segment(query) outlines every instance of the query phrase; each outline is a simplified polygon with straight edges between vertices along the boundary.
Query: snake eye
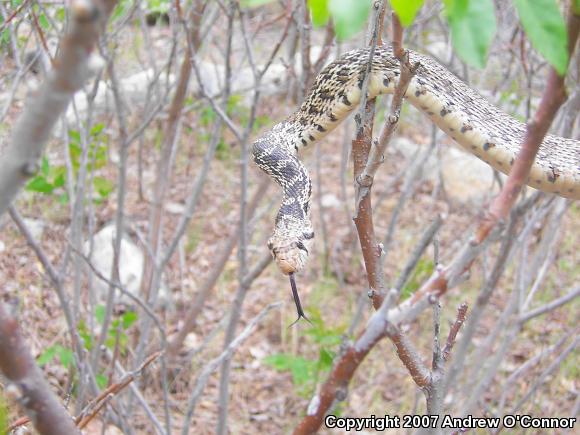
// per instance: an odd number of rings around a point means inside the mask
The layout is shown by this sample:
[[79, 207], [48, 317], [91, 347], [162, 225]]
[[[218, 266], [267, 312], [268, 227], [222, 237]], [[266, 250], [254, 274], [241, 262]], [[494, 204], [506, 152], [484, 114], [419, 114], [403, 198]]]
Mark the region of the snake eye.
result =
[[310, 232], [308, 233], [303, 233], [303, 237], [305, 240], [309, 240], [314, 238], [314, 232]]

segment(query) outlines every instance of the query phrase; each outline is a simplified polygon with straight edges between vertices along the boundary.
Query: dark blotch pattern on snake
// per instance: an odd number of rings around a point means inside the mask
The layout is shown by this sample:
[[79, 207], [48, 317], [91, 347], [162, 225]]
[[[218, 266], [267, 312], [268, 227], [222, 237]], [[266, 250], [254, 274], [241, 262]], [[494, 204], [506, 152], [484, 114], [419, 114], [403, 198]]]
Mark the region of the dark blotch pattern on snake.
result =
[[[368, 48], [351, 51], [329, 65], [318, 75], [312, 88], [299, 110], [272, 128], [253, 143], [254, 161], [282, 187], [284, 195], [276, 220], [274, 232], [268, 243], [281, 271], [286, 274], [300, 271], [305, 265], [314, 235], [310, 219], [311, 181], [305, 168], [297, 157], [298, 149], [322, 138], [337, 126], [357, 105], [361, 96], [360, 86], [368, 64], [369, 52]], [[503, 173], [507, 173], [521, 145], [526, 126], [494, 106], [433, 59], [411, 51], [409, 61], [421, 63], [406, 92], [406, 98], [426, 115], [447, 134], [451, 136], [465, 149]], [[541, 146], [529, 177], [528, 184], [543, 191], [574, 199], [580, 199], [580, 142], [547, 134]], [[369, 98], [393, 92], [399, 73], [399, 64], [388, 47], [377, 47], [374, 54], [369, 83]]]

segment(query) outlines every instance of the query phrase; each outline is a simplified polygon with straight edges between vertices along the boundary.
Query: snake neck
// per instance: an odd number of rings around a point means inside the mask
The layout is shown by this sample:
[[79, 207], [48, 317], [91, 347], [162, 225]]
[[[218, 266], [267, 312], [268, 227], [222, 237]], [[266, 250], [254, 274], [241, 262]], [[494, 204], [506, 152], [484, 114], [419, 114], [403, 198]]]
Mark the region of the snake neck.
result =
[[295, 144], [296, 132], [292, 124], [284, 120], [254, 142], [252, 149], [255, 163], [278, 183], [283, 191], [282, 203], [276, 217], [274, 233], [269, 240], [268, 245], [280, 270], [285, 274], [299, 272], [305, 265], [310, 251], [314, 235], [310, 219], [310, 202], [312, 190], [311, 180], [306, 169], [297, 157]]

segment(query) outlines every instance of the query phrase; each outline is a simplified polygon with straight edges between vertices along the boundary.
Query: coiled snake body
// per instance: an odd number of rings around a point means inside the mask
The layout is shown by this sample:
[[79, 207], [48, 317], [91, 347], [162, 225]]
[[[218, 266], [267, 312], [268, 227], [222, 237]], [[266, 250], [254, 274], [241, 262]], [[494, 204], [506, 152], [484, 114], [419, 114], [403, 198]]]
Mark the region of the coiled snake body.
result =
[[[302, 269], [307, 259], [314, 235], [309, 216], [310, 211], [311, 181], [305, 168], [297, 157], [297, 150], [319, 140], [338, 125], [359, 102], [365, 72], [368, 64], [369, 52], [368, 48], [351, 51], [329, 65], [318, 75], [312, 88], [299, 110], [272, 128], [253, 143], [254, 161], [281, 186], [284, 192], [283, 200], [276, 219], [274, 232], [268, 244], [281, 271], [290, 275]], [[517, 154], [525, 133], [526, 126], [497, 108], [438, 63], [429, 57], [410, 51], [410, 63], [421, 62], [419, 67], [406, 92], [406, 98], [415, 106], [422, 111], [441, 129], [464, 148], [506, 175]], [[547, 135], [541, 146], [527, 182], [533, 188], [580, 200], [580, 141]], [[369, 98], [394, 91], [399, 73], [399, 62], [388, 47], [377, 47], [374, 53], [369, 81]]]

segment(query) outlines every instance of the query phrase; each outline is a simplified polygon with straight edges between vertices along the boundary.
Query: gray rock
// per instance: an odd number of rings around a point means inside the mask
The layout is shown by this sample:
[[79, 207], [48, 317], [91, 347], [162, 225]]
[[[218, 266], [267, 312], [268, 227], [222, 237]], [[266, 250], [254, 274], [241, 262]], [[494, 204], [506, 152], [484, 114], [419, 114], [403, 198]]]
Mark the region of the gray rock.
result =
[[[138, 297], [139, 295], [144, 265], [144, 254], [140, 247], [133, 242], [126, 232], [121, 241], [119, 269], [120, 281], [126, 291]], [[116, 232], [115, 224], [108, 224], [93, 236], [92, 245], [92, 253], [89, 257], [94, 268], [103, 276], [109, 279], [114, 255], [113, 245]], [[97, 300], [102, 303], [106, 301], [109, 288], [108, 284], [97, 276], [91, 269], [87, 268], [92, 277], [92, 289], [95, 293]], [[170, 302], [170, 296], [166, 285], [162, 281], [158, 297], [158, 304], [165, 306]], [[128, 296], [117, 293], [118, 297], [117, 301], [130, 305], [137, 304]], [[84, 243], [84, 252], [88, 257], [92, 241], [88, 240]]]

